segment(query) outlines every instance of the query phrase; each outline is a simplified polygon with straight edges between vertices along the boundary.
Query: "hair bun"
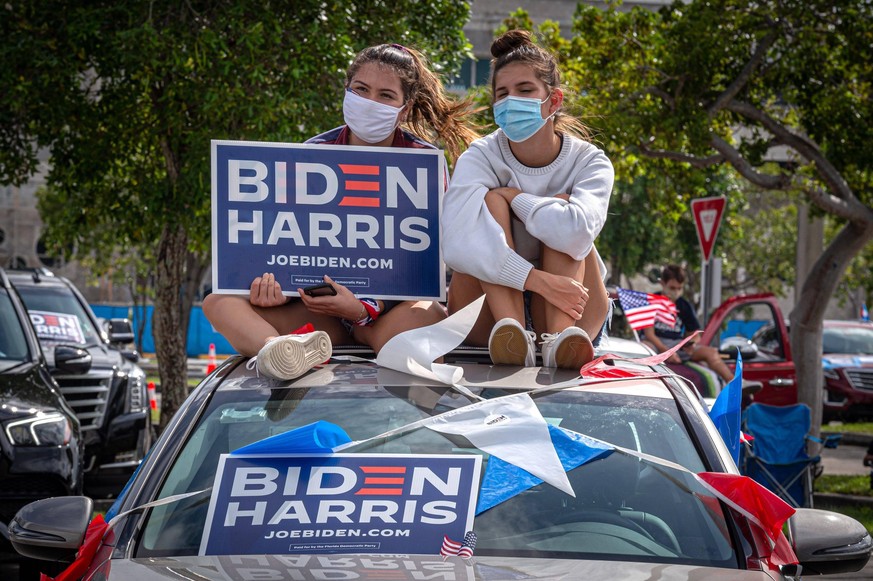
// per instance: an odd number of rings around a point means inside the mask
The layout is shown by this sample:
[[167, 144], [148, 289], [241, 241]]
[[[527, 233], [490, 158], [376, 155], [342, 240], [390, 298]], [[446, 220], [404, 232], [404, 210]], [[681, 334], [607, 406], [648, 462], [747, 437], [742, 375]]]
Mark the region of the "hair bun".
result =
[[513, 50], [524, 45], [533, 45], [531, 33], [525, 30], [519, 30], [517, 29], [508, 31], [493, 41], [490, 51], [494, 58], [499, 58]]

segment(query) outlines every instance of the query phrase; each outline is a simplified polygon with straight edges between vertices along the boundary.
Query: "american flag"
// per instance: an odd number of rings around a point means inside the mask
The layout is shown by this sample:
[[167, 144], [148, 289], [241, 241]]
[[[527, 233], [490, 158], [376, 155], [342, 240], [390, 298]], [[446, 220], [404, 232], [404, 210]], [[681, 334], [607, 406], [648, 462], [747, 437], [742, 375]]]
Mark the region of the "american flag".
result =
[[440, 555], [444, 558], [455, 555], [467, 559], [472, 557], [476, 542], [476, 534], [469, 530], [465, 535], [463, 541], [460, 543], [449, 538], [448, 536], [444, 536], [443, 542], [440, 551]]
[[674, 303], [665, 296], [618, 288], [618, 296], [627, 321], [633, 330], [637, 331], [654, 325], [656, 320], [672, 326], [676, 324], [676, 316], [678, 312]]

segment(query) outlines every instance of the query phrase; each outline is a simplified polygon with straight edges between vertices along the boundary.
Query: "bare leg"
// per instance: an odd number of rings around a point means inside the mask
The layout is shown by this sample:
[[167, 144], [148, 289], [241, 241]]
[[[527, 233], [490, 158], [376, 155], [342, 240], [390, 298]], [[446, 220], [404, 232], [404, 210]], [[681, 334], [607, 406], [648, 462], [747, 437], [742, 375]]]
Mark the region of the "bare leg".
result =
[[[448, 311], [449, 315], [453, 314], [482, 296], [484, 290], [480, 281], [472, 276], [454, 271], [448, 291]], [[465, 343], [475, 346], [487, 346], [490, 333], [496, 321], [486, 301], [473, 328], [467, 337]]]
[[697, 362], [704, 362], [723, 379], [727, 382], [731, 381], [734, 375], [722, 359], [716, 349], [712, 347], [704, 345], [696, 345], [692, 351], [691, 360]]
[[353, 328], [353, 337], [359, 342], [369, 346], [377, 353], [394, 336], [405, 331], [430, 325], [445, 319], [446, 315], [444, 308], [437, 302], [431, 301], [405, 301], [395, 306], [389, 311], [377, 319], [372, 325], [357, 327]]
[[544, 247], [542, 254], [542, 270], [555, 274], [572, 277], [581, 281], [588, 290], [589, 297], [581, 318], [576, 321], [538, 295], [533, 295], [531, 308], [536, 330], [540, 332], [557, 333], [570, 326], [574, 325], [584, 329], [593, 341], [601, 330], [608, 312], [609, 300], [607, 291], [601, 277], [595, 254], [591, 251], [583, 261], [576, 261], [566, 254]]
[[[480, 281], [482, 287], [486, 295], [486, 300], [495, 322], [507, 317], [517, 320], [524, 328], [525, 324], [523, 295], [521, 291], [508, 287]], [[506, 199], [498, 194], [490, 192], [485, 196], [486, 207], [503, 230], [506, 241], [510, 248], [515, 248], [511, 230], [512, 224], [512, 210]]]
[[203, 303], [204, 314], [218, 332], [222, 334], [242, 356], [255, 356], [270, 338], [289, 333], [310, 321], [317, 329], [327, 332], [334, 344], [348, 344], [354, 342], [337, 318], [310, 313], [301, 302], [294, 301], [282, 306], [266, 308], [256, 307], [245, 296], [214, 294], [207, 295]]

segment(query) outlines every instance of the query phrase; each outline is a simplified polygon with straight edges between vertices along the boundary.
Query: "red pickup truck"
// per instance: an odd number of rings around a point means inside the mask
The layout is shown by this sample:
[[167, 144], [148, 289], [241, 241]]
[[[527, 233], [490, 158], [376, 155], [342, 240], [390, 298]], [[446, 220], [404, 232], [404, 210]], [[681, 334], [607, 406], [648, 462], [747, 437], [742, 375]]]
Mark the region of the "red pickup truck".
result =
[[[760, 382], [763, 388], [753, 396], [755, 402], [777, 405], [790, 405], [798, 402], [795, 365], [792, 357], [788, 331], [782, 311], [774, 295], [762, 293], [736, 296], [726, 301], [716, 309], [705, 326], [700, 342], [725, 351], [731, 350], [722, 348], [728, 345], [739, 345], [743, 352], [743, 379]], [[736, 360], [732, 360], [728, 363], [733, 368]]]
[[[796, 373], [791, 351], [788, 332], [782, 311], [774, 295], [761, 293], [735, 296], [723, 303], [711, 316], [700, 339], [701, 343], [710, 345], [726, 354], [737, 352], [729, 346], [739, 347], [743, 353], [743, 376], [745, 380], [761, 382], [763, 388], [754, 395], [754, 401], [774, 405], [788, 405], [797, 403]], [[616, 301], [616, 312], [610, 331], [610, 335], [626, 338], [633, 338], [621, 311], [618, 301]], [[730, 359], [728, 363], [732, 370], [735, 365], [735, 359]]]

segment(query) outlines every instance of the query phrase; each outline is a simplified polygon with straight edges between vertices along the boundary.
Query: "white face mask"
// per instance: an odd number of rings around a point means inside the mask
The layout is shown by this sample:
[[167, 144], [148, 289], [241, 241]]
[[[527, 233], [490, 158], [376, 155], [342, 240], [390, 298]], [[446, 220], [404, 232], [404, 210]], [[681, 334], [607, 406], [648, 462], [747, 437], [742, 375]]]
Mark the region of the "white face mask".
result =
[[343, 110], [345, 123], [357, 137], [368, 143], [378, 143], [388, 138], [394, 131], [399, 123], [399, 116], [403, 108], [398, 108], [371, 100], [356, 94], [351, 89], [347, 89], [344, 97]]

